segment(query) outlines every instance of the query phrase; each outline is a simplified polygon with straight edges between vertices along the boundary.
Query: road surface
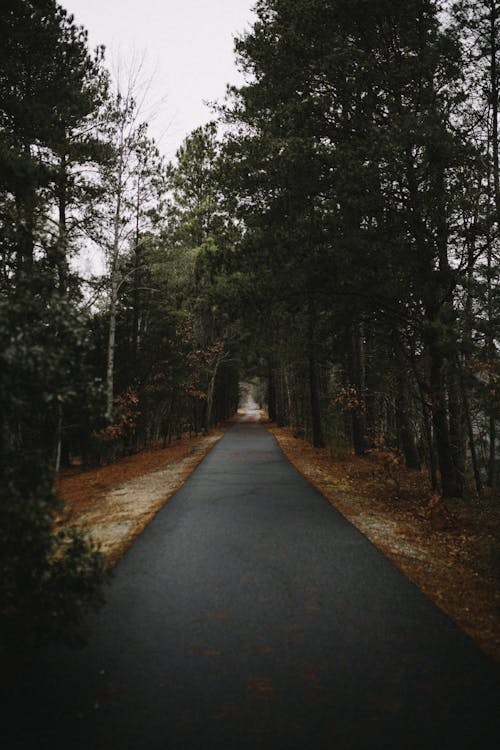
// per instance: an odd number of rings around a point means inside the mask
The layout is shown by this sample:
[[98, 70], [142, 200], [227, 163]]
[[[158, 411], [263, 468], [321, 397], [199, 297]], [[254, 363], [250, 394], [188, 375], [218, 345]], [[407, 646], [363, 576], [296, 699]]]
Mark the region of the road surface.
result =
[[500, 747], [498, 712], [500, 705], [499, 668], [353, 527], [288, 463], [271, 435], [259, 423], [245, 422], [232, 427], [124, 556], [109, 587], [106, 607], [89, 624], [89, 645], [81, 652], [54, 646], [14, 684], [3, 725], [7, 728], [7, 748], [41, 747], [94, 750], [204, 750], [228, 748], [236, 750], [341, 750], [486, 749]]

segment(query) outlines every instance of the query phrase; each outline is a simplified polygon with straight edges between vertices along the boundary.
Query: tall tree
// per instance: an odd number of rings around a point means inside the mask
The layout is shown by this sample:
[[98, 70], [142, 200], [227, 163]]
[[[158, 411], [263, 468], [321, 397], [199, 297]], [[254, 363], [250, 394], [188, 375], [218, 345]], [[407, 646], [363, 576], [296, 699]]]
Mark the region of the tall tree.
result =
[[[463, 98], [460, 51], [455, 30], [440, 23], [438, 3], [428, 0], [407, 0], [403, 3], [332, 0], [325, 2], [263, 0], [256, 5], [257, 21], [251, 31], [236, 43], [243, 70], [250, 75], [248, 84], [233, 92], [232, 102], [226, 108], [226, 120], [235, 127], [228, 147], [240, 193], [239, 210], [248, 227], [246, 242], [256, 248], [261, 265], [287, 278], [284, 287], [297, 320], [297, 301], [304, 312], [311, 297], [322, 319], [349, 332], [351, 387], [357, 391], [357, 400], [364, 401], [364, 336], [351, 334], [361, 331], [365, 322], [376, 316], [380, 324], [372, 330], [384, 330], [402, 344], [409, 331], [417, 342], [405, 356], [427, 357], [422, 384], [431, 414], [443, 493], [447, 496], [461, 495], [464, 484], [464, 424], [456, 364], [459, 344], [457, 314], [458, 290], [463, 278], [457, 232], [464, 206], [461, 196], [469, 157], [466, 130], [458, 126]], [[352, 414], [357, 452], [366, 450], [371, 408]], [[316, 401], [311, 367], [311, 411]]]
[[[59, 222], [53, 223], [54, 196], [59, 190], [61, 152], [79, 148], [81, 131], [96, 111], [95, 93], [101, 90], [100, 52], [95, 58], [87, 52], [85, 31], [74, 26], [71, 17], [53, 1], [17, 1], [4, 3], [0, 12], [0, 212], [1, 230], [0, 317], [0, 397], [3, 405], [0, 438], [0, 508], [2, 588], [0, 626], [2, 656], [11, 640], [23, 641], [73, 633], [86, 607], [97, 602], [103, 575], [103, 560], [83, 537], [75, 532], [54, 534], [54, 522], [60, 503], [53, 490], [62, 406], [70, 402], [74, 394], [74, 377], [82, 355], [84, 335], [75, 299], [79, 296], [75, 284], [71, 295], [67, 246], [64, 234], [64, 206], [60, 204]], [[72, 162], [86, 164], [96, 157], [84, 149]]]
[[203, 401], [203, 427], [206, 431], [212, 422], [214, 399], [217, 383], [224, 361], [228, 358], [231, 334], [231, 326], [220, 302], [218, 279], [225, 258], [230, 251], [238, 235], [237, 227], [229, 218], [222, 191], [220, 146], [215, 123], [210, 123], [193, 131], [185, 140], [176, 155], [176, 162], [169, 168], [169, 182], [172, 193], [169, 216], [169, 240], [184, 256], [193, 258], [193, 269], [191, 295], [193, 300], [192, 311], [195, 317], [196, 335], [200, 348], [205, 351], [205, 372], [202, 383]]
[[[150, 231], [158, 218], [157, 206], [162, 192], [163, 164], [155, 143], [148, 135], [146, 123], [140, 121], [140, 115], [134, 95], [135, 77], [131, 76], [124, 91], [119, 90], [109, 99], [102, 127], [105, 139], [110, 148], [112, 156], [101, 166], [98, 198], [91, 208], [94, 220], [93, 239], [104, 252], [106, 266], [108, 290], [107, 310], [109, 322], [108, 326], [106, 364], [106, 400], [105, 419], [112, 424], [114, 413], [116, 332], [120, 289], [130, 275], [134, 277], [134, 356], [137, 356], [137, 343], [139, 332], [139, 306], [141, 235]], [[134, 255], [133, 269], [127, 268], [127, 261], [131, 251]]]
[[498, 391], [496, 384], [498, 377], [498, 344], [496, 334], [499, 318], [499, 311], [495, 289], [499, 263], [498, 242], [500, 227], [499, 139], [498, 135], [500, 56], [500, 5], [497, 0], [460, 0], [453, 5], [453, 17], [462, 40], [464, 52], [464, 68], [468, 93], [464, 118], [482, 158], [475, 176], [478, 186], [476, 207], [470, 226], [468, 238], [470, 275], [469, 288], [468, 326], [471, 327], [471, 311], [472, 299], [477, 296], [478, 287], [484, 289], [487, 324], [484, 333], [484, 347], [480, 358], [485, 365], [488, 383], [486, 411], [488, 416], [488, 462], [487, 473], [488, 483], [492, 486], [496, 484], [497, 468]]

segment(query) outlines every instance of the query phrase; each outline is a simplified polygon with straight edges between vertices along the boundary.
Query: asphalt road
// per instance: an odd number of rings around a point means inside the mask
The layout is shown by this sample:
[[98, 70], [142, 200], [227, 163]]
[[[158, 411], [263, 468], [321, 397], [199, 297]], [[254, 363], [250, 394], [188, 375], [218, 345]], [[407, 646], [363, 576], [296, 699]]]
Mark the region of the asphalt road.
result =
[[4, 749], [38, 747], [95, 750], [205, 750], [215, 749], [336, 750], [499, 748], [500, 669], [491, 661], [289, 465], [271, 435], [260, 424], [244, 423], [233, 426], [125, 555], [110, 586], [107, 606], [89, 623], [90, 641], [82, 652], [53, 647], [13, 687], [3, 726], [1, 744]]

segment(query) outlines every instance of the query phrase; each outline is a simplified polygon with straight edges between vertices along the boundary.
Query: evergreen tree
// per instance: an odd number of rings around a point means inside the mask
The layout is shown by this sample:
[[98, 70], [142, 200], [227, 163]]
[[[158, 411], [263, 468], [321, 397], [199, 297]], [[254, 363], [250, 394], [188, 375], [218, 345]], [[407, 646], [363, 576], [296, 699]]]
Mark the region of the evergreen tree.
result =
[[[241, 216], [248, 229], [245, 239], [246, 253], [273, 277], [268, 292], [286, 302], [294, 321], [304, 318], [302, 349], [314, 364], [316, 340], [322, 341], [320, 357], [325, 364], [337, 361], [344, 368], [351, 395], [353, 440], [357, 453], [365, 452], [375, 428], [366, 383], [374, 377], [367, 371], [365, 348], [370, 344], [365, 329], [395, 341], [400, 373], [411, 363], [431, 425], [430, 462], [436, 445], [443, 495], [460, 496], [464, 488], [465, 416], [459, 362], [459, 293], [465, 283], [460, 232], [470, 193], [465, 187], [475, 158], [464, 127], [459, 126], [464, 93], [461, 77], [461, 52], [455, 30], [440, 23], [435, 1], [398, 3], [332, 0], [327, 2], [263, 0], [256, 5], [257, 23], [236, 45], [242, 67], [251, 77], [248, 84], [234, 91], [224, 114], [234, 130], [227, 147]], [[398, 408], [401, 442], [405, 444], [409, 462], [417, 464], [407, 440], [408, 409], [403, 378], [398, 379], [401, 389]], [[314, 443], [321, 444], [315, 367], [308, 367]], [[325, 322], [343, 331], [344, 356], [325, 347], [336, 339], [321, 332]], [[284, 280], [276, 292], [277, 278]]]
[[[190, 309], [194, 321], [196, 341], [203, 352], [204, 370], [200, 383], [200, 391], [203, 395], [202, 424], [205, 431], [212, 425], [218, 380], [224, 376], [224, 364], [230, 354], [233, 327], [227, 312], [226, 288], [221, 278], [238, 235], [238, 228], [229, 216], [222, 188], [223, 182], [221, 173], [223, 169], [216, 125], [210, 123], [193, 131], [178, 150], [175, 164], [170, 165], [169, 182], [172, 193], [169, 215], [168, 241], [177, 249], [181, 256], [191, 259], [192, 265], [191, 287], [189, 291]], [[232, 397], [217, 411], [228, 417], [237, 407]]]
[[[75, 301], [79, 294], [70, 276], [65, 223], [70, 187], [61, 188], [62, 173], [69, 180], [69, 165], [95, 160], [94, 144], [86, 143], [81, 130], [96, 110], [95, 93], [101, 90], [100, 52], [93, 58], [86, 49], [86, 35], [56, 2], [5, 2], [0, 11], [0, 173], [1, 270], [0, 279], [0, 396], [3, 407], [0, 437], [0, 561], [2, 585], [0, 628], [2, 653], [14, 639], [21, 643], [58, 635], [73, 639], [84, 609], [100, 601], [99, 588], [104, 572], [102, 557], [77, 531], [54, 533], [55, 518], [60, 506], [53, 488], [59, 457], [62, 411], [75, 395], [75, 383], [85, 344], [85, 335]], [[54, 195], [59, 199], [59, 221], [53, 222]]]

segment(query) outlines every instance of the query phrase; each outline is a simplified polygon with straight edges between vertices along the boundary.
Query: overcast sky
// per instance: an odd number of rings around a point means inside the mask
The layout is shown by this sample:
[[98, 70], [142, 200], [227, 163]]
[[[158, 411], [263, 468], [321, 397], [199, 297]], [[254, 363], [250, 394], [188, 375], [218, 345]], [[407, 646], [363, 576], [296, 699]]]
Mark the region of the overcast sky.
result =
[[112, 70], [120, 59], [125, 66], [134, 58], [139, 59], [145, 54], [145, 80], [154, 76], [147, 106], [159, 110], [154, 118], [148, 116], [151, 132], [168, 158], [172, 157], [185, 136], [195, 128], [214, 117], [203, 101], [223, 100], [226, 83], [241, 83], [242, 79], [235, 66], [233, 47], [233, 37], [251, 27], [253, 17], [251, 10], [255, 0], [60, 0], [61, 4], [75, 16], [75, 21], [88, 29], [90, 47], [105, 44], [108, 68]]

